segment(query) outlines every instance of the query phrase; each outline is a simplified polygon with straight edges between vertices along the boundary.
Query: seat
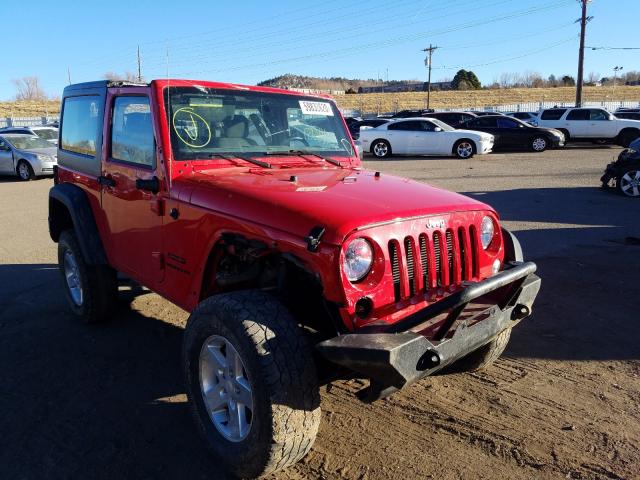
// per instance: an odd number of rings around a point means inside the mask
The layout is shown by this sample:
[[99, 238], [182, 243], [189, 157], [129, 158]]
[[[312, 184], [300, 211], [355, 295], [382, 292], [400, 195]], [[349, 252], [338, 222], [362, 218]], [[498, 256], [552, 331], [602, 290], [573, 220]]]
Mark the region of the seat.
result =
[[223, 134], [217, 141], [217, 147], [222, 148], [237, 148], [256, 145], [258, 144], [253, 140], [248, 138], [249, 128], [249, 122], [247, 118], [241, 115], [234, 115], [233, 117], [229, 117], [223, 121]]

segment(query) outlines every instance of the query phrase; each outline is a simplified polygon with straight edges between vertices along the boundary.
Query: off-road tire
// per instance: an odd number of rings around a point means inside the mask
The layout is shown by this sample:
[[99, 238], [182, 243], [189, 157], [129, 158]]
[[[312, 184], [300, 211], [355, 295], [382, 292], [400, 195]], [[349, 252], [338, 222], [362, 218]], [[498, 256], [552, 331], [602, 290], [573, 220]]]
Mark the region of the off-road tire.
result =
[[[87, 323], [97, 323], [109, 319], [117, 301], [117, 276], [115, 270], [105, 265], [87, 265], [75, 234], [72, 230], [65, 230], [60, 235], [58, 246], [58, 263], [66, 298], [73, 313]], [[79, 279], [82, 287], [82, 301], [79, 306], [74, 302], [65, 275], [64, 260], [67, 250], [72, 253], [76, 261]]]
[[[197, 429], [206, 441], [213, 456], [229, 473], [241, 478], [253, 478], [262, 476], [294, 464], [304, 457], [313, 445], [320, 423], [320, 401], [316, 370], [311, 353], [311, 348], [301, 329], [284, 306], [272, 296], [262, 291], [250, 290], [212, 296], [200, 303], [188, 319], [183, 344], [183, 364], [187, 395]], [[253, 401], [252, 419], [249, 431], [244, 439], [237, 441], [228, 440], [220, 433], [208, 415], [200, 384], [200, 353], [203, 343], [213, 335], [222, 336], [235, 348], [243, 363], [251, 386]]]
[[511, 329], [507, 328], [497, 335], [492, 341], [467, 355], [453, 364], [450, 369], [453, 372], [459, 373], [464, 372], [473, 372], [481, 370], [493, 364], [500, 356], [504, 351], [510, 339]]
[[[469, 159], [473, 157], [477, 153], [477, 149], [474, 141], [464, 138], [466, 139], [461, 139], [456, 142], [453, 147], [452, 152], [454, 156], [460, 159]], [[460, 147], [464, 144], [469, 144], [471, 148], [471, 152], [468, 154], [463, 154]], [[465, 148], [464, 151], [468, 153], [468, 148]]]
[[372, 141], [370, 152], [377, 158], [387, 158], [392, 155], [392, 151], [390, 143], [386, 140], [382, 139], [376, 139], [373, 143]]
[[32, 166], [25, 160], [20, 160], [16, 167], [16, 173], [19, 179], [23, 181], [28, 181], [32, 180], [35, 176]]

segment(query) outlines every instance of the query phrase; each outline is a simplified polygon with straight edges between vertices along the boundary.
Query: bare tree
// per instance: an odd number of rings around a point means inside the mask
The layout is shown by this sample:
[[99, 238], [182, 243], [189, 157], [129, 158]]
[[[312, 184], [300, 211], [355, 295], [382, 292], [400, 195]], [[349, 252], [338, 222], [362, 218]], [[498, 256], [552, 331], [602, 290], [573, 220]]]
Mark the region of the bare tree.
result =
[[118, 74], [114, 72], [110, 71], [104, 74], [103, 77], [104, 79], [114, 81], [121, 81], [134, 82], [138, 81], [137, 75], [131, 72], [127, 71], [123, 74]]
[[30, 76], [28, 77], [24, 77], [20, 79], [13, 79], [12, 82], [16, 88], [16, 94], [15, 96], [16, 100], [43, 100], [47, 98], [46, 94], [40, 84], [39, 78], [34, 76]]
[[589, 85], [595, 85], [600, 79], [600, 73], [592, 72], [591, 72], [587, 75], [586, 79], [586, 83]]

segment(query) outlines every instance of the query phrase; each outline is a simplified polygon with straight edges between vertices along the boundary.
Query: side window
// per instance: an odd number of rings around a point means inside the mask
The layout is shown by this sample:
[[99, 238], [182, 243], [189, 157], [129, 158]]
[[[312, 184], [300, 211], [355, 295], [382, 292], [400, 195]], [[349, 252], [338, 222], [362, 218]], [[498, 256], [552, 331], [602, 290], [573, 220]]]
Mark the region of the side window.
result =
[[154, 140], [149, 101], [146, 96], [124, 96], [115, 98], [113, 109], [111, 135], [111, 155], [112, 159], [153, 167], [154, 165]]
[[609, 115], [604, 111], [599, 109], [591, 109], [590, 112], [590, 119], [593, 120], [598, 120], [600, 121], [609, 119]]
[[423, 131], [428, 131], [430, 132], [435, 130], [436, 125], [431, 122], [427, 121], [422, 121], [424, 122], [418, 122], [416, 123], [420, 123], [422, 128], [420, 129]]
[[77, 97], [68, 97], [64, 100], [61, 130], [61, 148], [72, 152], [94, 156], [96, 152], [98, 125], [99, 120], [98, 116], [100, 109], [98, 104], [99, 100], [99, 96], [79, 96]]
[[550, 109], [542, 112], [541, 119], [544, 120], [559, 120], [566, 111], [566, 109]]
[[492, 128], [496, 127], [496, 119], [491, 117], [482, 117], [478, 119], [477, 120], [475, 124], [475, 125], [479, 127]]
[[519, 124], [508, 118], [498, 118], [497, 121], [497, 127], [500, 128], [513, 129], [518, 128]]
[[411, 130], [410, 126], [409, 124], [413, 122], [395, 122], [391, 124], [390, 124], [387, 129], [390, 130], [403, 130], [401, 131]]
[[589, 111], [588, 109], [575, 109], [571, 111], [570, 111], [566, 118], [566, 120], [581, 120], [579, 121], [589, 120], [590, 116]]

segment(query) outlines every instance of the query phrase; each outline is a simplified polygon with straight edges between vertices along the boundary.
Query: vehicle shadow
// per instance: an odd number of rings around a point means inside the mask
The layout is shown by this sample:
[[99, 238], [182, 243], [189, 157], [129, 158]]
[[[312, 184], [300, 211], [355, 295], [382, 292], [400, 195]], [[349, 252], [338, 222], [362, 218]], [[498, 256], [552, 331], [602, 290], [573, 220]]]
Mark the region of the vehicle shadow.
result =
[[34, 265], [0, 265], [0, 371], [2, 382], [0, 389], [0, 462], [4, 478], [227, 478], [208, 454], [194, 427], [186, 402], [180, 365], [182, 328], [144, 315], [128, 307], [126, 296], [112, 322], [98, 325], [82, 325], [68, 311], [57, 266], [49, 264]]
[[534, 307], [534, 314], [515, 329], [507, 353], [512, 356], [546, 359], [575, 360], [624, 360], [640, 358], [640, 331], [636, 323], [640, 284], [637, 280], [640, 269], [640, 225], [637, 221], [640, 205], [635, 201], [595, 187], [565, 188], [520, 189], [489, 192], [466, 192], [466, 194], [493, 206], [522, 243], [525, 258], [538, 263], [538, 274], [542, 279], [542, 288]]

